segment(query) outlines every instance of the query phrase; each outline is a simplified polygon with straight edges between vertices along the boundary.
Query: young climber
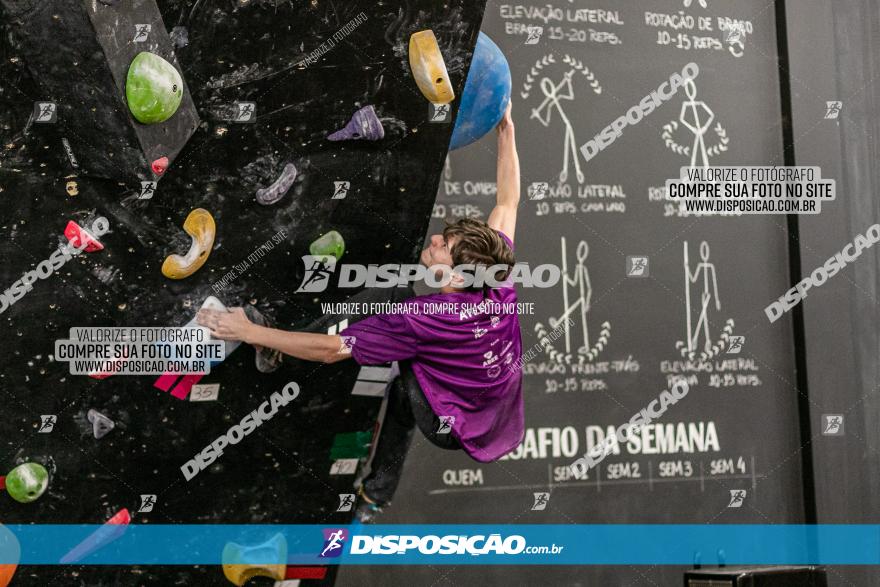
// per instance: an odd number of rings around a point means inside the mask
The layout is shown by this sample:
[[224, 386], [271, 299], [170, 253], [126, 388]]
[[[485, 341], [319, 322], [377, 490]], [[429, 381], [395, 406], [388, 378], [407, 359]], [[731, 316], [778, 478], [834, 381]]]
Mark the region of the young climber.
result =
[[[367, 523], [391, 500], [397, 487], [415, 425], [433, 445], [446, 449], [462, 449], [477, 462], [493, 462], [520, 444], [524, 431], [521, 372], [515, 365], [521, 354], [521, 336], [518, 316], [513, 312], [498, 311], [498, 306], [516, 307], [516, 293], [503, 271], [495, 276], [501, 287], [466, 287], [458, 274], [436, 294], [413, 297], [403, 302], [406, 311], [371, 316], [353, 324], [338, 335], [283, 331], [253, 324], [239, 307], [226, 312], [202, 310], [197, 321], [210, 329], [215, 338], [241, 341], [306, 360], [330, 363], [351, 358], [363, 366], [398, 361], [400, 374], [389, 385], [388, 408], [369, 473], [360, 489], [359, 519]], [[520, 193], [519, 165], [510, 106], [498, 126], [497, 203], [486, 222], [464, 219], [447, 226], [441, 234], [432, 235], [419, 260], [427, 267], [440, 266], [450, 268], [469, 264], [479, 266], [514, 266], [513, 240]], [[453, 304], [468, 311], [435, 312], [440, 303]]]

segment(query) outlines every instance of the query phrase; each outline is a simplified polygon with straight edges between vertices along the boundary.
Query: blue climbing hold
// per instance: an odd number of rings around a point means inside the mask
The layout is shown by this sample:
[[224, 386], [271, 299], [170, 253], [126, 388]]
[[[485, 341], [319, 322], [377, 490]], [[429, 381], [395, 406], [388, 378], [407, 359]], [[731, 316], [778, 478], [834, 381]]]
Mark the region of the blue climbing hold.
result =
[[462, 95], [457, 117], [450, 144], [451, 151], [468, 145], [476, 141], [492, 130], [502, 118], [510, 100], [511, 92], [511, 76], [508, 62], [499, 48], [488, 36], [480, 31]]

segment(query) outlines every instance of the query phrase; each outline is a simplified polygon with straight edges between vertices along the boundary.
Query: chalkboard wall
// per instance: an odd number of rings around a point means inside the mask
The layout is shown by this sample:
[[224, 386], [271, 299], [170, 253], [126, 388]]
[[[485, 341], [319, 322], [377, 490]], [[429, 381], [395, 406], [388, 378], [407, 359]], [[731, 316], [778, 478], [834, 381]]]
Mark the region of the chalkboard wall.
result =
[[[787, 222], [778, 216], [690, 217], [663, 199], [664, 180], [677, 176], [682, 165], [784, 165], [775, 14], [764, 1], [622, 2], [488, 2], [482, 28], [508, 56], [513, 80], [513, 112], [522, 167], [523, 192], [516, 235], [516, 257], [533, 265], [550, 262], [565, 267], [565, 281], [549, 289], [519, 289], [520, 301], [534, 302], [534, 314], [521, 315], [524, 349], [537, 345], [541, 334], [552, 330], [551, 321], [567, 315], [575, 324], [552, 344], [553, 356], [543, 351], [523, 367], [527, 434], [521, 447], [497, 463], [480, 465], [460, 453], [439, 452], [419, 436], [410, 454], [397, 498], [382, 521], [424, 523], [789, 523], [804, 521], [792, 326], [788, 317], [770, 325], [762, 309], [789, 287]], [[389, 584], [459, 584], [676, 585], [681, 583], [681, 568], [521, 568], [388, 568]], [[495, 137], [488, 137], [448, 156], [430, 228], [439, 232], [444, 220], [462, 216], [485, 219], [495, 202]], [[637, 443], [623, 445], [583, 478], [574, 478], [567, 468], [611, 428], [625, 423], [679, 377], [689, 382], [689, 394], [669, 409]], [[587, 161], [580, 148], [587, 142], [692, 61], [700, 67], [693, 88], [683, 88]], [[343, 568], [339, 584], [360, 585], [369, 575]], [[701, 552], [694, 559], [706, 565], [723, 563], [723, 553]], [[632, 257], [648, 258], [642, 277], [631, 276]], [[530, 199], [530, 185], [545, 183], [549, 189], [543, 199]], [[550, 493], [546, 509], [534, 511], [535, 493]], [[743, 337], [740, 352], [727, 352], [731, 337]], [[740, 507], [728, 507], [739, 489], [746, 492]], [[728, 36], [733, 22], [740, 24], [744, 37]]]
[[[824, 174], [838, 176], [839, 202], [816, 218], [800, 218], [798, 238], [801, 274], [805, 276], [880, 218], [878, 199], [877, 133], [880, 116], [880, 100], [873, 80], [880, 73], [875, 59], [880, 41], [880, 16], [875, 2], [819, 2], [788, 9], [787, 27], [792, 85], [793, 156], [798, 165], [820, 165]], [[877, 292], [880, 281], [880, 256], [873, 248], [803, 303], [806, 369], [805, 394], [809, 399], [809, 421], [815, 485], [816, 521], [831, 524], [877, 524], [880, 510], [880, 461], [877, 457], [880, 435], [877, 424], [880, 404], [877, 393], [880, 338]], [[880, 585], [878, 569], [843, 565], [829, 572], [829, 585]], [[837, 434], [827, 434], [827, 417], [840, 416], [843, 427]], [[829, 102], [843, 105], [837, 118], [827, 117]]]

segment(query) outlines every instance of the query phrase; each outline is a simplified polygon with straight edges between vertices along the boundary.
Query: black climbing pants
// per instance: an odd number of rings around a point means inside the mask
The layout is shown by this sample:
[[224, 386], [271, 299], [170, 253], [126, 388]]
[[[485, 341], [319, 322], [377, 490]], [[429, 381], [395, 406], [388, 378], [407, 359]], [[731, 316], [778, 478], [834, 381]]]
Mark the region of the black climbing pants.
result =
[[390, 503], [398, 485], [407, 453], [411, 443], [416, 425], [431, 443], [442, 449], [453, 450], [461, 448], [459, 443], [449, 432], [439, 433], [441, 422], [428, 403], [422, 390], [408, 362], [399, 362], [400, 374], [390, 385], [387, 409], [368, 477], [364, 480], [364, 490], [368, 498], [383, 506]]

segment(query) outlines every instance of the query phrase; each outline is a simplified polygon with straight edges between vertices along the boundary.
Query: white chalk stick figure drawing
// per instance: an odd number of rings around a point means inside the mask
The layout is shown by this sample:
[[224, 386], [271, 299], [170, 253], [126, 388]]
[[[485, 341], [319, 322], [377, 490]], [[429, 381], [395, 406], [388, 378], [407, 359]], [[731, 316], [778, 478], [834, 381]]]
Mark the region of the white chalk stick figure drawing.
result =
[[[565, 237], [561, 237], [561, 249], [563, 313], [557, 318], [548, 318], [549, 325], [554, 332], [561, 332], [565, 341], [565, 353], [557, 352], [548, 337], [548, 333], [539, 321], [534, 329], [539, 333], [540, 342], [551, 358], [559, 362], [571, 363], [575, 354], [581, 362], [594, 359], [604, 348], [610, 336], [610, 323], [606, 321], [601, 326], [600, 333], [595, 343], [591, 345], [588, 325], [588, 314], [591, 308], [592, 286], [586, 262], [589, 252], [589, 247], [586, 241], [580, 241], [575, 252], [576, 263], [570, 274], [568, 267], [568, 254]], [[580, 326], [580, 344], [576, 341], [574, 355], [572, 349], [572, 326]], [[574, 291], [569, 291], [570, 286]], [[574, 333], [576, 338], [578, 333]]]
[[[700, 245], [700, 260], [692, 274], [690, 269], [687, 243], [684, 244], [684, 260], [686, 280], [686, 295], [688, 338], [688, 351], [692, 352], [696, 350], [700, 335], [700, 330], [703, 329], [704, 341], [704, 350], [709, 350], [711, 346], [708, 317], [708, 310], [710, 301], [714, 300], [717, 312], [721, 310], [721, 304], [718, 294], [716, 269], [713, 263], [709, 262], [710, 249], [708, 243], [704, 241]], [[703, 285], [700, 297], [700, 307], [697, 322], [693, 330], [691, 327], [692, 322], [691, 299], [691, 284], [697, 282], [702, 275]]]
[[[690, 167], [701, 166], [705, 168], [709, 167], [709, 159], [727, 150], [729, 141], [726, 130], [717, 122], [714, 129], [720, 141], [711, 147], [706, 147], [706, 135], [715, 120], [715, 112], [703, 101], [697, 99], [697, 87], [693, 79], [688, 79], [685, 83], [685, 91], [687, 98], [682, 104], [679, 119], [671, 121], [663, 127], [661, 135], [667, 147], [677, 153], [690, 156]], [[693, 145], [689, 146], [681, 145], [675, 141], [674, 137], [680, 126], [694, 134]]]
[[532, 110], [532, 118], [537, 118], [546, 128], [550, 125], [552, 113], [556, 110], [565, 128], [563, 141], [564, 145], [564, 155], [563, 168], [559, 175], [560, 182], [566, 182], [568, 177], [568, 166], [571, 159], [574, 163], [576, 175], [579, 183], [583, 183], [584, 175], [580, 167], [577, 155], [576, 140], [573, 128], [562, 107], [560, 100], [574, 101], [574, 96], [571, 81], [573, 70], [564, 74], [562, 79], [556, 86], [547, 76], [541, 79], [540, 86], [545, 98], [538, 108]]
[[[695, 167], [697, 163], [697, 156], [701, 158], [703, 167], [708, 167], [708, 158], [704, 138], [706, 133], [715, 117], [714, 112], [702, 101], [696, 101], [697, 89], [693, 80], [687, 80], [685, 84], [685, 91], [689, 99], [683, 103], [679, 119], [682, 124], [696, 136], [692, 148], [691, 167]], [[698, 109], [703, 111], [706, 115], [706, 119], [703, 123]]]
[[[592, 295], [592, 288], [588, 270], [585, 263], [589, 253], [589, 246], [584, 240], [577, 245], [576, 256], [577, 263], [574, 268], [572, 277], [568, 275], [567, 259], [568, 255], [565, 246], [565, 238], [562, 237], [563, 310], [563, 314], [557, 319], [551, 318], [549, 322], [554, 329], [562, 325], [564, 331], [566, 352], [571, 353], [571, 333], [569, 327], [569, 318], [575, 310], [579, 311], [577, 316], [580, 321], [583, 346], [577, 349], [579, 353], [584, 352], [589, 348], [589, 335], [587, 323], [587, 313], [589, 312]], [[569, 286], [575, 287], [577, 296], [574, 302], [570, 304]]]
[[[687, 8], [691, 6], [693, 0], [683, 0], [683, 5], [686, 9]], [[708, 8], [706, 0], [698, 0], [699, 4], [702, 8]]]
[[[719, 339], [713, 343], [710, 330], [710, 311], [713, 306], [716, 313], [721, 311], [721, 302], [718, 291], [716, 266], [710, 260], [710, 247], [706, 241], [701, 242], [699, 250], [700, 258], [692, 272], [690, 262], [688, 244], [686, 240], [683, 244], [683, 258], [685, 278], [685, 301], [687, 340], [686, 344], [680, 340], [676, 345], [682, 355], [693, 360], [699, 351], [701, 360], [705, 360], [716, 355], [725, 348], [735, 324], [731, 318], [726, 321]], [[692, 301], [692, 291], [694, 284], [699, 294], [699, 304], [697, 308], [696, 319], [694, 321], [694, 305]]]
[[602, 93], [602, 89], [592, 72], [581, 62], [567, 55], [563, 56], [562, 62], [570, 68], [564, 72], [558, 82], [554, 82], [549, 75], [541, 76], [545, 69], [557, 63], [554, 54], [548, 54], [538, 60], [527, 75], [520, 95], [525, 101], [529, 98], [533, 85], [537, 81], [543, 97], [541, 103], [531, 110], [530, 119], [536, 120], [544, 127], [550, 127], [556, 113], [564, 126], [563, 139], [563, 160], [562, 169], [559, 174], [559, 181], [563, 183], [568, 182], [569, 166], [572, 162], [578, 183], [584, 183], [585, 177], [578, 158], [577, 141], [573, 125], [563, 106], [564, 101], [574, 101], [576, 97], [573, 85], [575, 74], [579, 73], [583, 75], [594, 93], [598, 95]]

